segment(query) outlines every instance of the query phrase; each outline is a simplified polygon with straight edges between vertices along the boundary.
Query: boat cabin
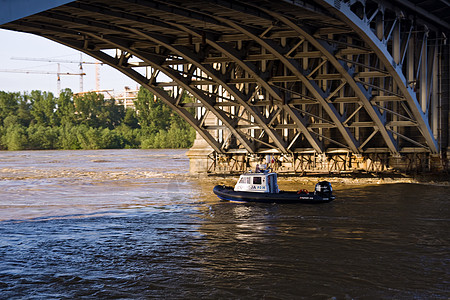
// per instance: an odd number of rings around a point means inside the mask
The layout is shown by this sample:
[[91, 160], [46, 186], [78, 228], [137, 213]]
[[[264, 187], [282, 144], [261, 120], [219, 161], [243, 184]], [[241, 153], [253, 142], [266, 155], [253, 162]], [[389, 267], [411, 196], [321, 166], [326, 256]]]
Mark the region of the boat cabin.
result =
[[271, 173], [267, 172], [255, 173], [246, 173], [241, 175], [236, 185], [235, 186], [234, 191], [256, 192], [263, 193], [279, 193], [279, 190], [277, 182], [277, 173]]

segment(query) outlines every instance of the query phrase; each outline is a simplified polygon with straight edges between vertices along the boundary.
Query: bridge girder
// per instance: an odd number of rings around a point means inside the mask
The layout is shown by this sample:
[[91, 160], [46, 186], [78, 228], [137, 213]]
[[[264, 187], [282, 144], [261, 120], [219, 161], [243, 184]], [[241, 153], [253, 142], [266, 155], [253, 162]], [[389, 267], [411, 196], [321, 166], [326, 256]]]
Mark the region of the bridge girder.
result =
[[[408, 11], [379, 1], [359, 1], [319, 0], [307, 3], [302, 1], [231, 1], [209, 0], [198, 1], [164, 0], [79, 0], [0, 26], [4, 28], [37, 34], [84, 52], [117, 69], [154, 93], [192, 125], [217, 153], [291, 153], [309, 151], [320, 153], [335, 151], [356, 153], [385, 152], [396, 154], [417, 150], [439, 153], [437, 107], [440, 102], [437, 87], [437, 61], [443, 43], [440, 34], [448, 32], [445, 21], [427, 25], [427, 20], [408, 19]], [[197, 99], [192, 103], [183, 101], [183, 92]], [[172, 82], [159, 78], [158, 73], [166, 75]]]

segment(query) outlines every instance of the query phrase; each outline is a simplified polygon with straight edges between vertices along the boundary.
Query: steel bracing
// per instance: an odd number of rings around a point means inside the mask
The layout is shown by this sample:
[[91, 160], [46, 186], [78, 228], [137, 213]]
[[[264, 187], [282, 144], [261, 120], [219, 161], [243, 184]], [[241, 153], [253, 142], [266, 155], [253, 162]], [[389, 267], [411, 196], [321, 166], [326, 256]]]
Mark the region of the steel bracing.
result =
[[355, 154], [384, 153], [395, 156], [404, 153], [439, 153], [444, 120], [439, 111], [444, 101], [442, 89], [448, 90], [448, 85], [442, 84], [443, 63], [448, 65], [447, 39], [450, 29], [445, 11], [450, 9], [448, 2], [441, 2], [431, 11], [405, 0], [395, 1], [320, 0], [310, 1], [291, 0], [287, 1], [157, 0], [79, 0], [2, 25], [2, 28], [36, 34], [81, 51], [117, 69], [154, 93], [191, 124], [217, 154], [249, 153], [253, 154], [276, 153], [281, 155], [315, 153], [350, 153]]

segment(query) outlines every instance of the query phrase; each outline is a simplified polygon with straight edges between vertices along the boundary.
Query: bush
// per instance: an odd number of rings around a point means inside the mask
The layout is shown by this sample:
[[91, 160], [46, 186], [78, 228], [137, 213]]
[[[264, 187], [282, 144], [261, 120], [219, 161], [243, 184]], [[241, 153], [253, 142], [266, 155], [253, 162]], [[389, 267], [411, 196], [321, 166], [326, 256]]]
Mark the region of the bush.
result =
[[171, 148], [187, 148], [191, 147], [195, 139], [195, 129], [191, 128], [182, 129], [175, 126], [176, 127], [171, 127], [168, 132], [168, 136], [167, 139], [171, 142], [170, 147]]
[[154, 144], [155, 138], [155, 136], [151, 135], [153, 136], [146, 137], [141, 139], [140, 144], [140, 148], [143, 149], [151, 149], [155, 148]]
[[27, 129], [28, 141], [28, 149], [37, 150], [44, 150], [53, 149], [57, 148], [59, 136], [58, 128], [46, 127], [39, 125], [32, 125]]
[[114, 130], [120, 137], [122, 141], [124, 149], [125, 148], [139, 148], [141, 143], [140, 129], [133, 129], [126, 125], [122, 124], [121, 125], [114, 129]]
[[81, 149], [81, 146], [78, 140], [77, 134], [78, 128], [70, 124], [65, 125], [58, 128], [59, 138], [56, 147], [57, 149], [61, 149], [74, 150]]
[[18, 117], [19, 116], [13, 115], [9, 115], [3, 120], [3, 124], [5, 128], [12, 127], [17, 125], [21, 125], [20, 121]]
[[6, 135], [2, 137], [4, 140], [3, 142], [8, 150], [23, 150], [27, 149], [28, 144], [28, 140], [27, 136], [26, 129], [24, 126], [20, 125], [15, 125], [17, 126], [12, 126], [7, 128], [6, 133]]
[[101, 145], [103, 149], [119, 149], [123, 148], [124, 143], [123, 139], [115, 130], [111, 130], [107, 128], [106, 128], [102, 130], [101, 135]]
[[7, 150], [7, 147], [5, 143], [4, 145], [3, 138], [5, 135], [6, 137], [6, 129], [2, 126], [0, 126], [0, 150]]
[[93, 127], [88, 127], [85, 125], [81, 125], [77, 127], [77, 137], [82, 149], [89, 150], [102, 149], [101, 130], [102, 129], [91, 128]]

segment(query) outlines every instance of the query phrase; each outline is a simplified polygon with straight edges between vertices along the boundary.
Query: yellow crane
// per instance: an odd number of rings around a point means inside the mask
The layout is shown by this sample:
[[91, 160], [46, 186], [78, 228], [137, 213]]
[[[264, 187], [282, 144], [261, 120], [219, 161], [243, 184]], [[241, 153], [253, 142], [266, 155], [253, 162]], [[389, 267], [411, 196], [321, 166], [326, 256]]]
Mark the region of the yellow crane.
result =
[[58, 64], [58, 72], [50, 71], [33, 70], [15, 69], [0, 69], [0, 72], [18, 73], [33, 74], [46, 74], [57, 75], [57, 93], [59, 96], [61, 88], [61, 83], [60, 76], [63, 75], [78, 75], [82, 77], [83, 76], [87, 74], [83, 73], [78, 73], [64, 72], [60, 72], [60, 69]]
[[96, 90], [99, 91], [100, 89], [100, 75], [99, 66], [104, 64], [100, 62], [83, 61], [82, 56], [82, 54], [80, 54], [80, 61], [70, 60], [59, 59], [43, 58], [18, 57], [11, 57], [12, 60], [21, 60], [32, 61], [53, 62], [58, 63], [58, 73], [59, 71], [59, 64], [62, 63], [74, 63], [79, 64], [80, 73], [77, 74], [80, 75], [80, 92], [83, 92], [83, 75], [86, 75], [83, 70], [83, 64], [93, 64], [95, 65], [96, 77]]

